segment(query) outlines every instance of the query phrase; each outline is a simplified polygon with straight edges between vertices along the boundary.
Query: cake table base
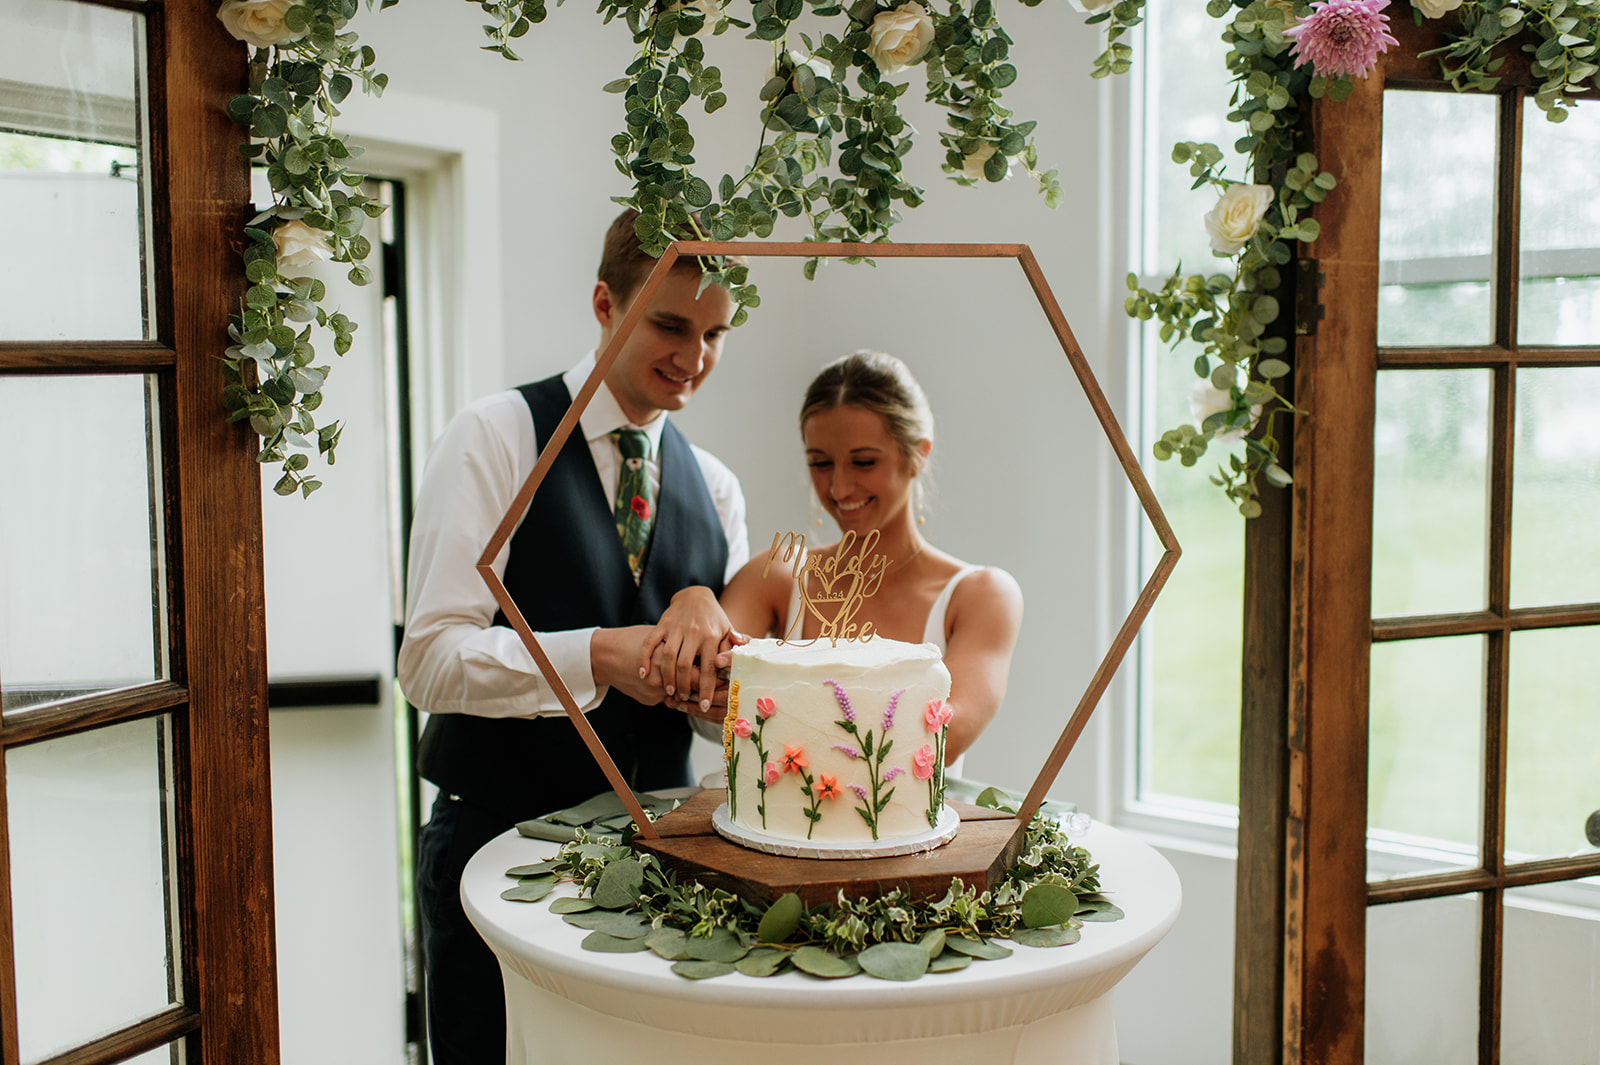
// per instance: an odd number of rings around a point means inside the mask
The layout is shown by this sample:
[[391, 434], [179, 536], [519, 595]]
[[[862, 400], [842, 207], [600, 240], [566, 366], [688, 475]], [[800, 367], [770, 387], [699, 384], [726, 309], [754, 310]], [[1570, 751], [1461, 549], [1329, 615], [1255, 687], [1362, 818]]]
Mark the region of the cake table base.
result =
[[792, 891], [807, 905], [833, 904], [840, 889], [856, 897], [874, 897], [899, 888], [922, 897], [940, 897], [958, 877], [965, 885], [988, 889], [996, 885], [1020, 855], [1026, 828], [1005, 812], [959, 803], [949, 804], [960, 818], [959, 831], [948, 843], [929, 852], [890, 857], [847, 859], [800, 858], [768, 854], [746, 848], [720, 836], [713, 825], [713, 814], [726, 797], [721, 789], [707, 789], [653, 824], [660, 836], [654, 839], [634, 838], [634, 849], [656, 855], [662, 866], [710, 886], [723, 888], [754, 902], [768, 903]]

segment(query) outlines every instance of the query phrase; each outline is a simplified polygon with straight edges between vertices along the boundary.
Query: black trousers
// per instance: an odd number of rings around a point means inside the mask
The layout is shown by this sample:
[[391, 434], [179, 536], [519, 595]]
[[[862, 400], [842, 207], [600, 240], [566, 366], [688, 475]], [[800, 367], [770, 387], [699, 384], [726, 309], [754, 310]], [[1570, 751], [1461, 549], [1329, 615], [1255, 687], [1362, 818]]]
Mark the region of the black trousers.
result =
[[422, 829], [416, 870], [427, 992], [428, 1036], [434, 1065], [503, 1065], [506, 1059], [506, 1032], [504, 990], [498, 961], [465, 915], [459, 895], [464, 867], [476, 851], [513, 825], [483, 809], [441, 794], [434, 804], [429, 821]]

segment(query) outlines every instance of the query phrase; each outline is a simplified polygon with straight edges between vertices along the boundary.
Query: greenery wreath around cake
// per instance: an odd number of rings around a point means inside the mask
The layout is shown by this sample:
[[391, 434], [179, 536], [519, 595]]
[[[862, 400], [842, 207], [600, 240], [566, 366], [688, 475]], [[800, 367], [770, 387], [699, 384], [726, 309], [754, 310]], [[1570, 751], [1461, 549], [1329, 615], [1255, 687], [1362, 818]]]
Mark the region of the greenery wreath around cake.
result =
[[[559, 895], [549, 906], [568, 923], [588, 932], [581, 944], [584, 950], [605, 953], [654, 952], [684, 978], [701, 979], [739, 973], [752, 977], [773, 976], [792, 969], [819, 978], [844, 978], [862, 973], [882, 979], [905, 981], [964, 969], [975, 960], [996, 960], [1013, 954], [999, 939], [1040, 949], [1077, 943], [1083, 923], [1120, 920], [1124, 913], [1100, 891], [1099, 871], [1087, 849], [1072, 844], [1054, 816], [1041, 813], [1030, 823], [1020, 858], [995, 889], [983, 891], [956, 880], [940, 899], [917, 898], [897, 890], [876, 898], [851, 898], [841, 892], [833, 905], [806, 907], [796, 894], [786, 894], [764, 907], [721, 889], [679, 879], [648, 854], [635, 854], [624, 842], [595, 838], [579, 828], [553, 859], [511, 868], [506, 873], [518, 883], [501, 894], [508, 901], [538, 902], [564, 883], [578, 884], [578, 895]], [[978, 805], [1015, 812], [1015, 797], [989, 788], [978, 797]]]

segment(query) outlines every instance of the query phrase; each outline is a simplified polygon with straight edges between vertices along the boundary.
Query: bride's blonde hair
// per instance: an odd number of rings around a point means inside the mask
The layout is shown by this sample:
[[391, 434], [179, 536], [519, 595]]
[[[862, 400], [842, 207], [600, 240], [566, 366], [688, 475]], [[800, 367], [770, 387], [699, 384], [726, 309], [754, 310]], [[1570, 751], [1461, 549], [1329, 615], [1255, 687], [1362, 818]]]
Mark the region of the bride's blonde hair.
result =
[[820, 411], [851, 406], [874, 412], [883, 418], [891, 436], [914, 469], [920, 471], [924, 463], [916, 447], [922, 440], [933, 441], [934, 429], [932, 413], [923, 390], [902, 361], [885, 353], [863, 350], [836, 360], [825, 367], [807, 388], [799, 418], [802, 430], [807, 420]]

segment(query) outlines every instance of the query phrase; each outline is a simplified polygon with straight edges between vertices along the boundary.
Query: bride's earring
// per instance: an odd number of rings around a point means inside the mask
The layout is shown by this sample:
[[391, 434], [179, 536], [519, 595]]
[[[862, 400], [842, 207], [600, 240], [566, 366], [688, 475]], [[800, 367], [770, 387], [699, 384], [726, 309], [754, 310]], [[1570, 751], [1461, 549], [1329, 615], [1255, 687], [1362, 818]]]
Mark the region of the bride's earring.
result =
[[821, 530], [823, 523], [823, 519], [824, 509], [817, 494], [813, 491], [810, 500], [810, 509], [812, 514], [814, 527]]
[[914, 484], [916, 519], [919, 526], [925, 524], [924, 503], [924, 495], [919, 478]]

